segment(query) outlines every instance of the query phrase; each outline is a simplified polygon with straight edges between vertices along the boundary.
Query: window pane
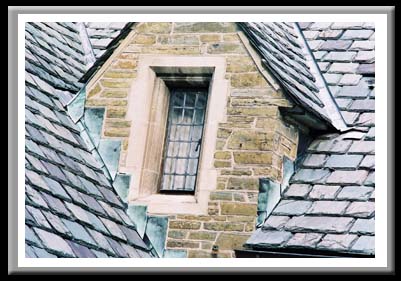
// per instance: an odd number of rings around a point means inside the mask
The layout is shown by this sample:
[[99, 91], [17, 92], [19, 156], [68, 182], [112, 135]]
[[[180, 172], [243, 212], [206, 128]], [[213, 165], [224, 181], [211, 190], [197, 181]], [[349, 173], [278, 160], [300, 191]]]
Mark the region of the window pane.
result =
[[187, 94], [186, 97], [185, 103], [185, 107], [193, 107], [195, 106], [195, 102], [196, 96], [195, 94]]
[[161, 190], [171, 190], [194, 191], [195, 187], [202, 137], [205, 114], [205, 108], [207, 96], [207, 92], [205, 91], [187, 89], [177, 90], [171, 89], [170, 106], [168, 117], [167, 136], [165, 145], [163, 174]]

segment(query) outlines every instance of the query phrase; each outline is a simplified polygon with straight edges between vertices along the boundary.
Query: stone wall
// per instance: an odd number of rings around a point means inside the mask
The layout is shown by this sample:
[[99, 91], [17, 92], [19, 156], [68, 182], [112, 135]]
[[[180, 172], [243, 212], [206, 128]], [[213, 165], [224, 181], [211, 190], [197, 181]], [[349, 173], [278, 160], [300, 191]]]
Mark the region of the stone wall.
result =
[[126, 115], [128, 102], [128, 95], [129, 89], [136, 77], [136, 70], [139, 54], [152, 54], [222, 56], [226, 57], [226, 79], [229, 79], [231, 87], [226, 110], [227, 119], [225, 123], [220, 123], [215, 146], [214, 165], [219, 174], [217, 181], [217, 190], [211, 192], [207, 215], [174, 215], [174, 210], [169, 214], [168, 237], [166, 243], [167, 249], [184, 249], [189, 257], [210, 257], [214, 245], [218, 246], [218, 257], [233, 257], [233, 249], [241, 246], [255, 228], [259, 178], [267, 177], [280, 182], [282, 175], [283, 155], [295, 160], [298, 137], [297, 129], [285, 123], [279, 114], [278, 106], [291, 106], [281, 92], [274, 90], [260, 73], [239, 36], [237, 26], [233, 23], [140, 23], [135, 26], [127, 44], [114, 55], [90, 84], [87, 94], [86, 107], [106, 107], [106, 115], [103, 132], [103, 138], [117, 138], [123, 140], [120, 164], [124, 165], [128, 144], [131, 122], [135, 122]]

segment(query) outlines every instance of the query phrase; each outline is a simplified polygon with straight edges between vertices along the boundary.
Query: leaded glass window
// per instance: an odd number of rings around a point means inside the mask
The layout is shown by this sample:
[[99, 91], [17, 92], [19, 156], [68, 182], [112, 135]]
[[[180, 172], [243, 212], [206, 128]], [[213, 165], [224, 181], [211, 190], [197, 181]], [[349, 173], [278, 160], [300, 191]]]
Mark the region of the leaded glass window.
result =
[[207, 100], [207, 89], [191, 88], [186, 89], [171, 89], [170, 100], [167, 124], [167, 128], [162, 171], [161, 191], [181, 191], [194, 192], [196, 181], [198, 171], [199, 159], [201, 148]]

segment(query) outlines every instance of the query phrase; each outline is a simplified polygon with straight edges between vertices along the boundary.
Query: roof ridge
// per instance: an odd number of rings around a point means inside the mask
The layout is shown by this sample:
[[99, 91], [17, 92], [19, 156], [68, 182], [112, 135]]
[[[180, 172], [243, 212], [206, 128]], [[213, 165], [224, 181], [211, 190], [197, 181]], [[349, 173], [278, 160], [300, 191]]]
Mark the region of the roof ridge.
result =
[[[303, 50], [305, 51], [304, 54], [307, 58], [306, 62], [309, 64], [309, 67], [316, 80], [315, 83], [318, 85], [319, 91], [318, 95], [320, 99], [323, 99], [324, 108], [329, 116], [331, 120], [333, 126], [340, 131], [344, 131], [348, 128], [346, 124], [335, 100], [321, 72], [306, 40], [302, 31], [299, 26], [297, 22], [294, 22], [295, 32], [299, 35], [299, 39], [302, 43]], [[320, 83], [321, 87], [319, 87]]]

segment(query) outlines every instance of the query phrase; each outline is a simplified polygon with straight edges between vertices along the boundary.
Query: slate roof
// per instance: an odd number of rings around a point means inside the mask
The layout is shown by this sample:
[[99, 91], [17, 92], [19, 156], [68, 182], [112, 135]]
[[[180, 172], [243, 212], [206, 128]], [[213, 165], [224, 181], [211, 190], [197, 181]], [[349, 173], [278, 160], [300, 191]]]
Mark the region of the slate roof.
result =
[[25, 125], [25, 195], [25, 247], [26, 257], [151, 257], [152, 255], [148, 245], [142, 240], [136, 230], [135, 225], [125, 213], [126, 206], [117, 195], [102, 169], [104, 165], [91, 154], [86, 143], [81, 135], [84, 129], [80, 123], [74, 124], [64, 107], [82, 86], [78, 81], [90, 65], [85, 59], [86, 51], [83, 46], [78, 24], [72, 23], [26, 23], [26, 30]]
[[[324, 122], [339, 130], [343, 130], [347, 127], [344, 122], [337, 106], [329, 92], [327, 85], [324, 81], [313, 58], [310, 50], [307, 45], [298, 25], [290, 22], [252, 22], [248, 23], [239, 23], [243, 30], [247, 35], [253, 45], [259, 52], [262, 57], [262, 62], [267, 69], [274, 75], [295, 103], [301, 105], [302, 109], [307, 111], [319, 119], [321, 122], [308, 122], [308, 126], [318, 123], [322, 126]], [[326, 128], [317, 126], [318, 129]]]
[[353, 253], [374, 256], [375, 222], [375, 137], [374, 104], [375, 100], [374, 79], [374, 40], [375, 32], [372, 23], [335, 23], [299, 23], [304, 35], [339, 107], [344, 118], [350, 128], [347, 132], [321, 135], [312, 142], [307, 149], [305, 158], [291, 179], [289, 187], [285, 190], [280, 201], [261, 227], [255, 231], [245, 245], [247, 248], [260, 249], [315, 249], [340, 253]]

